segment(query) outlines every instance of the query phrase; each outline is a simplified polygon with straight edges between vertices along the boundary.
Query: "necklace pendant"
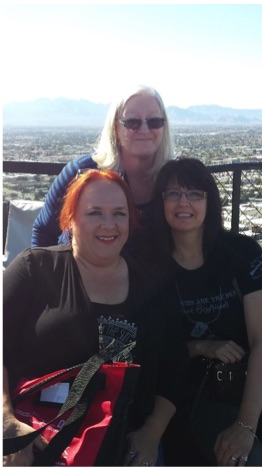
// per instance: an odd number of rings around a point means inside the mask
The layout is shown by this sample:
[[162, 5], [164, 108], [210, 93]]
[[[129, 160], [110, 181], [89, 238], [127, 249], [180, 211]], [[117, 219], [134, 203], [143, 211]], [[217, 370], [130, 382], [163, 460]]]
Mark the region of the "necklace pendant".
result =
[[189, 335], [195, 338], [199, 338], [203, 336], [205, 334], [209, 327], [208, 328], [208, 324], [201, 322], [196, 322], [194, 327]]

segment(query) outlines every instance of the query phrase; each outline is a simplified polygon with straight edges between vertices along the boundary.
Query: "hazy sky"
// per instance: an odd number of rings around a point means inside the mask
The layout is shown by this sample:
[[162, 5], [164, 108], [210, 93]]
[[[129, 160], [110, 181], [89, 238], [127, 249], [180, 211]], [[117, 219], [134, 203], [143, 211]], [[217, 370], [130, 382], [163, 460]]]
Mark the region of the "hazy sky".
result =
[[45, 2], [13, 2], [9, 0], [2, 3], [2, 18], [3, 50], [1, 73], [4, 102], [33, 100], [42, 97], [64, 97], [78, 99], [83, 98], [96, 102], [109, 103], [116, 94], [130, 84], [144, 83], [154, 86], [161, 94], [166, 105], [174, 105], [185, 108], [199, 104], [214, 104], [237, 108], [262, 109], [262, 4], [185, 4], [123, 3], [105, 4], [82, 2], [53, 2], [49, 4]]

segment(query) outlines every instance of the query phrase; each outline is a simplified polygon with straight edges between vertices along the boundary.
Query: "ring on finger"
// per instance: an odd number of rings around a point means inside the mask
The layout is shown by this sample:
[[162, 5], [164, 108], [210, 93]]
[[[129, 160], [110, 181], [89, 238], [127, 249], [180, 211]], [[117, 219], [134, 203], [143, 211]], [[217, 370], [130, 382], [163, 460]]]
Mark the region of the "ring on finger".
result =
[[248, 456], [246, 455], [242, 455], [240, 458], [247, 462], [248, 460]]
[[232, 456], [231, 459], [233, 461], [236, 463], [240, 462], [239, 461], [239, 459], [235, 457]]
[[129, 455], [130, 454], [132, 459], [136, 457], [137, 453], [138, 452], [133, 451], [129, 451]]
[[149, 466], [149, 462], [148, 462], [145, 460], [144, 460], [141, 462], [143, 466]]

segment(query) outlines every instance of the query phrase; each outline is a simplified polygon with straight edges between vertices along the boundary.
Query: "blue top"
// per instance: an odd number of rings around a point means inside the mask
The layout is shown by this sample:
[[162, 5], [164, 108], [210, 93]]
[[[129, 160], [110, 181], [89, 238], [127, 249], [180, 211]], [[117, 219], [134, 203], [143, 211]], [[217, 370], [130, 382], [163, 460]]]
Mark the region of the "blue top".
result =
[[[32, 247], [46, 247], [59, 244], [66, 244], [70, 242], [69, 233], [62, 233], [59, 226], [59, 218], [64, 198], [68, 185], [77, 174], [78, 170], [83, 169], [97, 168], [97, 163], [92, 159], [92, 155], [88, 154], [85, 154], [74, 160], [70, 161], [56, 178], [51, 187], [45, 199], [45, 203], [38, 216], [34, 222], [32, 232]], [[152, 216], [153, 210], [152, 202], [141, 205], [136, 205], [140, 216], [141, 223], [144, 228], [148, 226]], [[136, 236], [136, 239], [129, 239], [127, 247], [127, 250], [137, 250], [140, 236]], [[128, 184], [127, 176], [125, 174], [125, 178]], [[141, 244], [141, 250], [145, 246]]]
[[76, 175], [79, 169], [96, 168], [97, 166], [89, 153], [74, 160], [70, 161], [56, 178], [51, 187], [45, 199], [45, 203], [33, 225], [32, 236], [32, 246], [35, 247], [55, 245], [68, 242], [68, 238], [64, 235], [62, 235], [59, 225], [59, 217], [63, 202], [63, 197], [64, 197], [69, 183]]

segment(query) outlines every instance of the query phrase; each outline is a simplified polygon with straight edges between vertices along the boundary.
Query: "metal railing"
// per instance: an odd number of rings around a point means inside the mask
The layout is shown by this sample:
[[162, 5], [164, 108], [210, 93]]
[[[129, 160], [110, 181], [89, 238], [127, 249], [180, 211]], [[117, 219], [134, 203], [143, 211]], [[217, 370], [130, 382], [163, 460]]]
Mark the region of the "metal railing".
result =
[[262, 227], [262, 161], [260, 162], [253, 162], [226, 164], [210, 166], [209, 167], [215, 178], [220, 191], [221, 198], [224, 203], [229, 205], [228, 210], [224, 205], [224, 218], [226, 218], [226, 212], [231, 218], [231, 230], [235, 232], [240, 232], [244, 230], [240, 225], [241, 215], [247, 219], [252, 231], [256, 224], [252, 220], [252, 214], [249, 219], [245, 211], [247, 207], [246, 205], [249, 204], [251, 208], [258, 215], [253, 218], [261, 220], [261, 229]]
[[[223, 203], [223, 214], [226, 227], [236, 232], [245, 232], [252, 235], [258, 239], [262, 239], [262, 161], [256, 162], [245, 162], [229, 164], [210, 165], [209, 167], [215, 178], [218, 185]], [[24, 161], [3, 161], [3, 173], [32, 174], [42, 174], [53, 176], [58, 175], [67, 163], [34, 162]]]

